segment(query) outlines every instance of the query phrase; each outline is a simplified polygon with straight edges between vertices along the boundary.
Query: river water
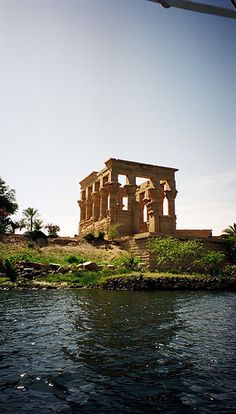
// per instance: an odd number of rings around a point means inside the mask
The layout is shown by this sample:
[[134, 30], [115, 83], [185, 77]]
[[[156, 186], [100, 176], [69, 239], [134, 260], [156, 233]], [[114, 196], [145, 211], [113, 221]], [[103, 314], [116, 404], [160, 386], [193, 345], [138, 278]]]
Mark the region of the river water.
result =
[[0, 413], [29, 413], [33, 414], [62, 413], [115, 413], [174, 413], [236, 413], [236, 360], [236, 332], [235, 328], [236, 300], [236, 293], [192, 292], [139, 292], [91, 290], [48, 290], [42, 291], [0, 291]]

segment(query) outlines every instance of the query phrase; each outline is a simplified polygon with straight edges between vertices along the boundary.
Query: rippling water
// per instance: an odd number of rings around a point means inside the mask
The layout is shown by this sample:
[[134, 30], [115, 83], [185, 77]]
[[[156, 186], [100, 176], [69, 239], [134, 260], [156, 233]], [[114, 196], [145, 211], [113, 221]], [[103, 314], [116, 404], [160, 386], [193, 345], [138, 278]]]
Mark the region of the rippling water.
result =
[[0, 318], [1, 322], [0, 345], [0, 413], [99, 413], [174, 413], [235, 413], [236, 369], [235, 359], [236, 347], [235, 318], [236, 311], [235, 293], [179, 292], [121, 292], [94, 290], [55, 290], [51, 291], [0, 291]]

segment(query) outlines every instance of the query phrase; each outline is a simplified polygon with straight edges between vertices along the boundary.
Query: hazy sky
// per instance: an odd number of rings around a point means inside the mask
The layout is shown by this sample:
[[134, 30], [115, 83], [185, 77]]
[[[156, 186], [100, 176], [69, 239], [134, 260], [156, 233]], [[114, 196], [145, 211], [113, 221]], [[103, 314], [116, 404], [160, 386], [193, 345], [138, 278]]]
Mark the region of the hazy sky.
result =
[[[176, 200], [177, 228], [212, 228], [214, 234], [218, 234], [226, 227], [236, 221], [236, 113], [236, 20], [194, 13], [177, 9], [164, 9], [157, 4], [142, 0], [0, 0], [0, 175], [15, 192], [20, 212], [30, 206], [38, 209], [45, 223], [60, 224], [62, 235], [75, 235], [78, 231], [79, 210], [77, 203], [79, 196], [79, 182], [92, 171], [102, 169], [106, 160], [112, 157], [178, 168], [176, 176], [178, 193]], [[206, 1], [208, 3], [232, 7], [229, 1]]]

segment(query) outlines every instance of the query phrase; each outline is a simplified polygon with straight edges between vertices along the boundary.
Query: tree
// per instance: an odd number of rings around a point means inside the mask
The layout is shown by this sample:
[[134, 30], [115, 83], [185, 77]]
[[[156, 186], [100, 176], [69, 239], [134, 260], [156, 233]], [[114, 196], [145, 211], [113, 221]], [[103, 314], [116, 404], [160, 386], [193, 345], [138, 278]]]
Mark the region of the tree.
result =
[[33, 207], [28, 207], [27, 209], [23, 210], [22, 215], [23, 213], [23, 217], [21, 221], [21, 228], [25, 228], [29, 231], [31, 232], [35, 230], [39, 230], [43, 227], [43, 223], [41, 219], [40, 220], [40, 215], [37, 209], [31, 208]]
[[11, 230], [11, 225], [12, 221], [9, 216], [16, 212], [18, 206], [15, 199], [15, 190], [9, 188], [6, 184], [4, 180], [0, 177], [0, 234], [3, 234]]
[[1, 209], [5, 209], [9, 214], [9, 215], [15, 213], [18, 208], [18, 206], [15, 199], [15, 190], [9, 188], [6, 184], [4, 180], [0, 177], [0, 207]]
[[223, 238], [227, 238], [232, 237], [236, 239], [236, 223], [233, 223], [233, 225], [231, 225], [223, 231], [222, 236]]
[[48, 232], [48, 236], [51, 237], [58, 237], [58, 234], [56, 234], [60, 231], [60, 227], [57, 225], [52, 224], [49, 224], [45, 225], [45, 227], [46, 228]]
[[233, 225], [231, 225], [223, 231], [221, 237], [226, 240], [228, 249], [228, 253], [229, 259], [231, 263], [236, 264], [236, 223], [233, 223]]
[[4, 208], [0, 208], [0, 234], [5, 234], [9, 225], [10, 221], [9, 214]]
[[18, 229], [21, 229], [21, 222], [19, 221], [14, 220], [10, 219], [9, 226], [6, 228], [9, 229], [10, 233], [16, 233], [14, 232]]

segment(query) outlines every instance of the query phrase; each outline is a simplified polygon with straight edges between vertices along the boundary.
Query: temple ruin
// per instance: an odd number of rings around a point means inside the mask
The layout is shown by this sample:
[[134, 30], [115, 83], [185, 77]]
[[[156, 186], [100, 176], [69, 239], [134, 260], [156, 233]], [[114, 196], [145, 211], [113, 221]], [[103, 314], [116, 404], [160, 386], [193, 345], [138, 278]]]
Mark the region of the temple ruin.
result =
[[79, 234], [84, 235], [90, 232], [96, 233], [103, 230], [107, 234], [111, 225], [118, 225], [120, 235], [133, 235], [139, 233], [153, 233], [175, 235], [176, 231], [175, 198], [177, 194], [175, 183], [175, 173], [178, 169], [110, 158], [105, 164], [105, 168], [98, 172], [93, 172], [80, 182], [81, 190], [80, 200], [78, 201], [80, 208], [80, 215]]

